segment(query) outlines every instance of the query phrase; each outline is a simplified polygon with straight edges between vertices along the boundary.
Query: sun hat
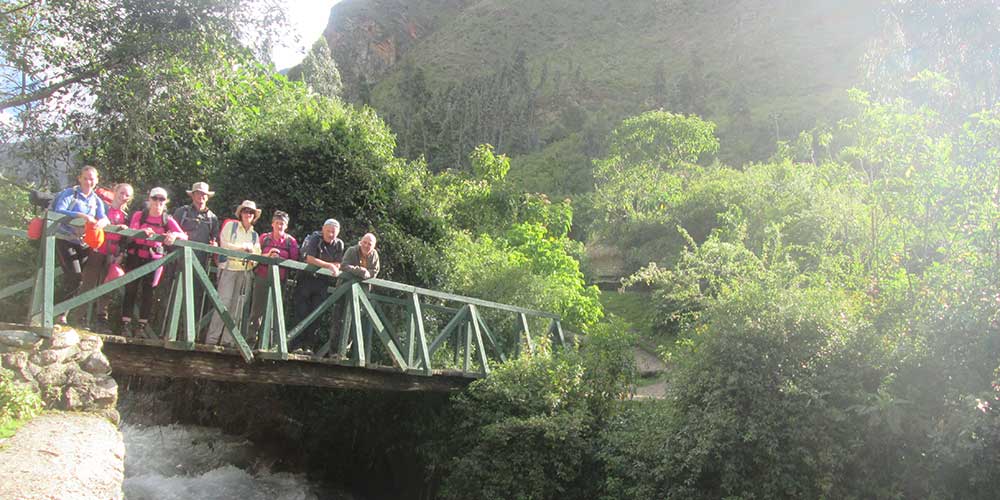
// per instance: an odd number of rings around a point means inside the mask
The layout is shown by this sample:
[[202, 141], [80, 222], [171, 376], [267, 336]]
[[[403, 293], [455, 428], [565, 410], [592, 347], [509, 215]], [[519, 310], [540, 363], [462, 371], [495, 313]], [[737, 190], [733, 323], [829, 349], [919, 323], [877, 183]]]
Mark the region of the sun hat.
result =
[[186, 191], [187, 194], [190, 195], [195, 192], [200, 192], [205, 194], [209, 196], [214, 196], [215, 192], [210, 190], [208, 183], [204, 182], [196, 182], [192, 184], [191, 189]]
[[341, 227], [339, 221], [333, 218], [329, 218], [324, 222], [324, 226], [328, 225], [332, 225], [338, 228], [340, 228]]
[[257, 208], [255, 202], [249, 200], [245, 200], [236, 208], [235, 212], [236, 218], [239, 219], [242, 211], [245, 209], [250, 209], [254, 211], [254, 216], [251, 222], [251, 224], [255, 223], [259, 218], [261, 214], [262, 210]]

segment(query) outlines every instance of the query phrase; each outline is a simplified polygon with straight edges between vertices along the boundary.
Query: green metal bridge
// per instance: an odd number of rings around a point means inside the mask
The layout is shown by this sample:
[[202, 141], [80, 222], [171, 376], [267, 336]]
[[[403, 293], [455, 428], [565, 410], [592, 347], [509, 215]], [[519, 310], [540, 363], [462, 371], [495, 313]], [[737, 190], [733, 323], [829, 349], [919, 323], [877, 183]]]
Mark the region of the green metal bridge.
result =
[[[51, 211], [46, 213], [35, 276], [0, 290], [0, 302], [30, 291], [31, 299], [26, 325], [43, 336], [52, 335], [56, 317], [77, 308], [86, 308], [88, 323], [93, 301], [104, 295], [118, 293], [127, 284], [168, 265], [176, 269], [160, 321], [153, 323], [147, 338], [129, 338], [105, 335], [105, 352], [117, 373], [251, 382], [393, 390], [453, 390], [490, 373], [491, 366], [537, 348], [530, 332], [545, 330], [553, 345], [564, 346], [567, 342], [558, 315], [379, 279], [348, 280], [330, 290], [330, 296], [297, 325], [286, 322], [284, 292], [279, 272], [280, 268], [335, 278], [329, 271], [297, 261], [250, 254], [178, 239], [164, 257], [130, 270], [123, 276], [61, 302], [55, 302], [56, 277], [61, 271], [55, 254], [56, 228], [61, 222], [82, 223]], [[248, 325], [249, 306], [242, 311], [229, 311], [221, 302], [214, 283], [195, 251], [255, 261], [258, 266], [267, 266], [267, 298], [259, 349], [250, 347], [238, 325]], [[331, 338], [314, 356], [288, 352], [289, 343], [317, 321], [336, 310], [343, 314], [329, 322]], [[198, 336], [215, 311], [237, 344], [234, 349], [195, 343]], [[141, 230], [107, 228], [105, 232], [162, 242], [163, 236], [148, 237]], [[28, 239], [26, 231], [0, 227], [0, 236]], [[204, 288], [204, 304], [196, 304], [195, 283]], [[339, 343], [332, 344], [335, 325], [340, 327]]]

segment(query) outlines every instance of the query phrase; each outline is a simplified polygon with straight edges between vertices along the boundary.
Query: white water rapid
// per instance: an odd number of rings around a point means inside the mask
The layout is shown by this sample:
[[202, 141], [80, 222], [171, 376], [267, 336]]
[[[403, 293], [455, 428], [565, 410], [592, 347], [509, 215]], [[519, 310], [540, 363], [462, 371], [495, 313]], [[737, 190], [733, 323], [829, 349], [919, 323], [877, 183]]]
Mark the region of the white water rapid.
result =
[[262, 456], [252, 443], [241, 438], [227, 435], [216, 429], [182, 425], [151, 426], [123, 423], [121, 427], [126, 447], [125, 476], [124, 491], [126, 500], [227, 500], [231, 499], [246, 500], [302, 500], [351, 499], [350, 495], [332, 492], [308, 481], [304, 475], [269, 471], [269, 459]]

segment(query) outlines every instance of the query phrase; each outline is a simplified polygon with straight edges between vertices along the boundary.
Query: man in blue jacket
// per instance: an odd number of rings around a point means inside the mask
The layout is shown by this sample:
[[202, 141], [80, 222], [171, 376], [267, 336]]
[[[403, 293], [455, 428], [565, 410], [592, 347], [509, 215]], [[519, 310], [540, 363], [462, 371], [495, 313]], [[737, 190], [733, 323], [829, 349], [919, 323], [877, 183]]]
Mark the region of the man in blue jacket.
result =
[[[79, 184], [61, 191], [53, 200], [51, 210], [60, 214], [80, 219], [93, 224], [100, 229], [107, 225], [106, 207], [95, 191], [99, 178], [96, 168], [88, 165], [82, 169], [77, 179]], [[79, 289], [83, 264], [91, 251], [82, 241], [83, 228], [71, 226], [67, 223], [61, 223], [56, 230], [61, 237], [56, 239], [56, 250], [63, 272], [63, 287], [56, 299], [57, 302], [61, 302], [75, 295]], [[65, 314], [59, 318], [60, 322], [65, 322]]]

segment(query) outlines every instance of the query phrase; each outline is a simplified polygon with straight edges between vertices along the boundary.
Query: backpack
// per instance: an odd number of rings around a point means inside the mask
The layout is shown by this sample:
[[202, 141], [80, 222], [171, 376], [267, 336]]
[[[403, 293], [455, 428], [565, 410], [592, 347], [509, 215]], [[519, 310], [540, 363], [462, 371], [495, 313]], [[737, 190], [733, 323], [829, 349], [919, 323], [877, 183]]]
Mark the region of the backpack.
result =
[[[177, 221], [179, 226], [186, 231], [185, 227], [185, 223], [189, 220], [197, 219], [198, 215], [197, 213], [192, 218], [191, 213], [193, 209], [191, 205], [186, 205], [180, 208], [180, 219]], [[210, 221], [215, 220], [216, 224], [218, 221], [218, 217], [209, 209], [207, 209], [206, 218]], [[228, 219], [225, 221], [234, 220], [236, 219]], [[221, 230], [221, 224], [220, 227], [220, 232]]]
[[[230, 234], [230, 241], [236, 237], [240, 221], [230, 218], [223, 221], [220, 227], [220, 232], [218, 240], [221, 244], [222, 238], [222, 232], [228, 223], [233, 222], [230, 226], [231, 227]], [[228, 258], [226, 255], [216, 254], [216, 264], [220, 267], [227, 262]], [[255, 229], [251, 226], [252, 243], [256, 244], [258, 241], [258, 234]]]
[[300, 245], [299, 252], [299, 259], [304, 262], [306, 258], [306, 250], [313, 240], [315, 238], [321, 238], [322, 236], [321, 231], [315, 231], [306, 237], [305, 237]]

